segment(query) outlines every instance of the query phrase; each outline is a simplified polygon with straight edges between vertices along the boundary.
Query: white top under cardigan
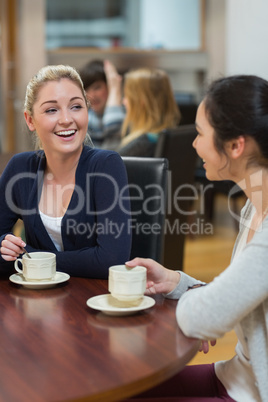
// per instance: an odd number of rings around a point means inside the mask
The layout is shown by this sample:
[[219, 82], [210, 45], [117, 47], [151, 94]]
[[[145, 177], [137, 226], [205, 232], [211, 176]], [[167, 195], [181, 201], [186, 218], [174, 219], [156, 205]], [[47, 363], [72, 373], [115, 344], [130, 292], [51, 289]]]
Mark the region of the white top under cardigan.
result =
[[61, 227], [62, 217], [52, 217], [45, 214], [39, 210], [40, 216], [43, 223], [49, 235], [55, 246], [58, 251], [63, 251], [63, 244], [61, 232]]
[[181, 281], [176, 288], [165, 297], [174, 298], [179, 298], [176, 314], [178, 323], [182, 330], [187, 336], [202, 339], [216, 339], [221, 337], [230, 330], [235, 329], [238, 339], [235, 357], [228, 361], [216, 363], [215, 367], [217, 376], [224, 385], [229, 395], [238, 402], [255, 401], [268, 402], [268, 262], [268, 217], [264, 220], [261, 230], [256, 232], [250, 242], [246, 244], [248, 228], [254, 212], [252, 204], [248, 201], [243, 209], [240, 224], [240, 230], [235, 245], [231, 263], [222, 273], [206, 286], [186, 292], [188, 287], [200, 282], [181, 271]]

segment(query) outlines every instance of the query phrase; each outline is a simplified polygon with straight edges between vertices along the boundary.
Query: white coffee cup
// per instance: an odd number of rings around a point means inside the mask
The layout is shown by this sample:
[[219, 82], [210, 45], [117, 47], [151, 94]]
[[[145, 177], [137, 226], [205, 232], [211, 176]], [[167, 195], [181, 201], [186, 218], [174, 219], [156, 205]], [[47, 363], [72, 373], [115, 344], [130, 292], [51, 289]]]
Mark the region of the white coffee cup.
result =
[[[52, 280], [56, 274], [56, 254], [49, 252], [33, 252], [29, 254], [31, 258], [30, 258], [25, 254], [20, 258], [17, 259], [14, 264], [16, 271], [23, 275], [24, 279], [27, 281], [37, 281]], [[19, 262], [22, 266], [22, 269], [19, 268]]]
[[141, 266], [137, 266], [133, 268], [130, 268], [124, 265], [118, 265], [109, 267], [108, 289], [112, 296], [117, 299], [123, 301], [134, 301], [139, 299], [143, 297], [146, 288], [147, 272], [146, 268]]

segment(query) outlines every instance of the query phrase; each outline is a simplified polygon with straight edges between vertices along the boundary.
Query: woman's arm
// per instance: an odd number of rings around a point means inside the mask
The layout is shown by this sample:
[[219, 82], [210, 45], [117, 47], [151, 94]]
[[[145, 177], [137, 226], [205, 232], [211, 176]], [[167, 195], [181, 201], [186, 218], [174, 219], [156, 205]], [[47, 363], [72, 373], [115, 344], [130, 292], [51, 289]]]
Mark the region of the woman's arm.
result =
[[[130, 216], [130, 205], [128, 197], [127, 178], [124, 163], [118, 154], [107, 151], [100, 151], [101, 155], [89, 170], [88, 158], [84, 160], [83, 168], [77, 174], [78, 186], [84, 196], [84, 203], [77, 213], [70, 216], [71, 223], [75, 222], [75, 231], [73, 232], [66, 222], [62, 229], [64, 248], [62, 252], [57, 251], [43, 225], [37, 210], [38, 199], [37, 192], [39, 187], [38, 172], [39, 161], [33, 163], [31, 155], [18, 157], [14, 166], [3, 173], [0, 183], [0, 234], [3, 240], [7, 233], [11, 234], [15, 221], [22, 216], [24, 222], [27, 241], [26, 251], [32, 252], [41, 250], [55, 252], [57, 260], [57, 270], [66, 272], [71, 275], [98, 278], [107, 278], [109, 266], [122, 263], [129, 258], [131, 245], [131, 232], [128, 227], [128, 220]], [[23, 178], [17, 179], [13, 188], [13, 195], [12, 202], [8, 202], [5, 191], [8, 182], [16, 176], [18, 164], [21, 172], [25, 170]], [[127, 199], [119, 203], [121, 194], [125, 187], [124, 195]], [[88, 184], [85, 172], [92, 175], [92, 180]], [[83, 228], [90, 229], [93, 233], [91, 238], [88, 231], [82, 231]], [[14, 202], [18, 208], [18, 212], [12, 206]], [[7, 263], [0, 255], [0, 262]], [[88, 211], [90, 201], [92, 210]], [[99, 212], [108, 210], [104, 213]]]
[[107, 80], [108, 92], [108, 97], [102, 118], [103, 138], [108, 142], [101, 144], [107, 148], [105, 149], [112, 149], [107, 145], [112, 144], [112, 141], [116, 141], [113, 149], [115, 148], [121, 137], [121, 128], [123, 121], [125, 117], [125, 113], [124, 109], [122, 105], [122, 77], [118, 73], [115, 67], [109, 60], [104, 60], [104, 69], [106, 76]]
[[146, 294], [155, 294], [160, 293], [164, 294], [168, 298], [175, 299], [179, 299], [191, 286], [195, 286], [204, 285], [204, 282], [199, 281], [193, 278], [181, 271], [176, 271], [168, 269], [164, 267], [152, 259], [136, 258], [132, 260], [125, 263], [130, 267], [134, 267], [138, 265], [143, 266], [147, 268], [147, 283]]
[[[263, 232], [254, 236], [254, 241], [248, 244], [241, 254], [235, 258], [227, 269], [206, 286], [186, 292], [179, 302], [177, 308], [177, 319], [180, 326], [184, 333], [188, 336], [195, 337], [201, 339], [212, 339], [221, 337], [227, 332], [233, 329], [235, 325], [265, 300], [268, 296], [267, 268], [268, 250], [266, 245], [268, 232], [267, 227]], [[258, 237], [263, 237], [264, 241], [262, 244], [258, 242]]]
[[20, 217], [17, 211], [13, 208], [14, 193], [13, 188], [12, 181], [15, 175], [15, 170], [14, 157], [8, 164], [0, 178], [0, 264], [5, 263], [9, 261], [13, 261], [22, 253], [21, 249], [25, 244], [20, 238], [13, 235], [12, 231], [15, 224]]
[[121, 106], [122, 104], [122, 76], [118, 74], [118, 73], [115, 67], [109, 60], [105, 60], [104, 63], [104, 71], [106, 76], [108, 89], [108, 96], [106, 104], [106, 106]]

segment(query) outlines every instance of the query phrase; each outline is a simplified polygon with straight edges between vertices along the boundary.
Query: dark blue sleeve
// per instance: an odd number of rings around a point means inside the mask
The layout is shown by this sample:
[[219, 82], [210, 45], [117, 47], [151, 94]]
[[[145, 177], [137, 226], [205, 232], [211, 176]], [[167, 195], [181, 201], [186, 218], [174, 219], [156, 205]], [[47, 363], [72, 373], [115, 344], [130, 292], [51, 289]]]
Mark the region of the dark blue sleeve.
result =
[[[12, 185], [12, 181], [15, 173], [14, 168], [14, 164], [13, 160], [9, 162], [7, 166], [2, 174], [0, 178], [0, 245], [8, 233], [12, 233], [13, 226], [21, 216], [12, 206], [14, 206], [12, 201], [14, 198], [14, 186]], [[0, 253], [0, 262], [1, 270], [4, 266], [5, 268], [9, 267], [14, 266], [14, 262], [10, 263], [4, 261]]]
[[[80, 191], [83, 195], [84, 201], [77, 211], [71, 215], [65, 214], [62, 224], [62, 235], [64, 247], [64, 251], [57, 251], [43, 225], [38, 212], [28, 213], [28, 211], [37, 209], [37, 183], [36, 176], [38, 165], [34, 158], [31, 166], [27, 165], [27, 180], [18, 180], [13, 188], [12, 200], [16, 202], [19, 211], [26, 211], [27, 214], [19, 213], [15, 209], [11, 208], [5, 193], [6, 186], [21, 170], [25, 169], [25, 161], [28, 157], [22, 156], [6, 169], [0, 180], [0, 241], [5, 237], [6, 233], [11, 232], [14, 224], [19, 218], [23, 218], [27, 243], [27, 251], [32, 252], [41, 250], [55, 252], [57, 260], [57, 270], [68, 273], [73, 276], [80, 276], [92, 278], [107, 278], [109, 265], [122, 264], [129, 259], [131, 247], [131, 231], [129, 227], [130, 217], [130, 204], [129, 200], [127, 176], [124, 163], [117, 153], [109, 151], [96, 151], [88, 158], [84, 158], [84, 154], [76, 177]], [[2, 265], [8, 266], [15, 265], [6, 262], [0, 257], [0, 265], [2, 270]]]

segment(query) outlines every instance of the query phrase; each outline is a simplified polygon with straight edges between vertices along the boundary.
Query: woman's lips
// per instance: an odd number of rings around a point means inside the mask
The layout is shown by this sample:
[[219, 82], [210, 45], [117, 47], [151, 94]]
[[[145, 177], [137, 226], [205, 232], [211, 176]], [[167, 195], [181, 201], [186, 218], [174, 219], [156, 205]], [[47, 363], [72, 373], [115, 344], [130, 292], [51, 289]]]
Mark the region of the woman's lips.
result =
[[54, 134], [60, 137], [68, 138], [69, 137], [73, 136], [76, 132], [77, 131], [73, 129], [71, 130], [66, 130], [58, 132], [55, 132]]

